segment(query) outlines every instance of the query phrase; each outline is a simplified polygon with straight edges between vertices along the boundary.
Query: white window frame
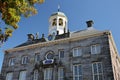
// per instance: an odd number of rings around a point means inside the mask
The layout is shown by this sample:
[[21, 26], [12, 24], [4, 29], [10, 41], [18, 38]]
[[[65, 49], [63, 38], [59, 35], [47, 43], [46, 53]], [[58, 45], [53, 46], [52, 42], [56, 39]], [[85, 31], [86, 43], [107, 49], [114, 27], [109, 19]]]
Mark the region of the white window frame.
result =
[[28, 62], [28, 56], [22, 56], [22, 64], [27, 64]]
[[[93, 63], [92, 64], [92, 68], [93, 80], [95, 80], [94, 78], [96, 75], [98, 80], [99, 80], [99, 77], [102, 76], [102, 80], [103, 80], [103, 71], [102, 62], [95, 62]], [[101, 73], [99, 73], [99, 69], [98, 64], [102, 65], [101, 66]], [[96, 73], [94, 73], [94, 65], [93, 67], [94, 63], [96, 66]]]
[[64, 80], [64, 68], [63, 67], [59, 67], [58, 70], [58, 80]]
[[[64, 50], [59, 50], [59, 59], [62, 58], [64, 58], [65, 53]], [[63, 53], [60, 52], [64, 51], [63, 52]], [[63, 55], [62, 57], [60, 56]]]
[[[77, 65], [73, 65], [73, 80], [75, 80], [75, 78], [78, 78], [78, 80], [81, 80], [79, 79], [83, 80], [82, 75], [83, 77], [82, 72], [82, 65], [80, 64], [75, 64]], [[77, 72], [75, 72], [75, 67], [77, 67]], [[81, 69], [81, 73], [80, 74], [79, 69]], [[77, 74], [76, 75], [76, 73], [77, 73]], [[80, 79], [80, 77], [81, 77], [81, 78]]]
[[102, 51], [101, 50], [100, 44], [94, 44], [96, 45], [91, 45], [91, 54], [98, 54]]
[[73, 49], [73, 57], [77, 57], [82, 55], [82, 48], [78, 47], [74, 48]]
[[26, 80], [27, 71], [20, 71], [19, 78], [19, 80]]
[[34, 70], [34, 78], [33, 76], [34, 79], [32, 80], [38, 80], [38, 74], [39, 76], [38, 71], [39, 70]]
[[15, 65], [15, 58], [10, 58], [9, 61], [9, 66], [11, 66]]
[[46, 68], [44, 71], [44, 80], [53, 80], [53, 68]]
[[6, 79], [7, 80], [13, 80], [13, 72], [9, 72], [8, 74], [7, 72]]

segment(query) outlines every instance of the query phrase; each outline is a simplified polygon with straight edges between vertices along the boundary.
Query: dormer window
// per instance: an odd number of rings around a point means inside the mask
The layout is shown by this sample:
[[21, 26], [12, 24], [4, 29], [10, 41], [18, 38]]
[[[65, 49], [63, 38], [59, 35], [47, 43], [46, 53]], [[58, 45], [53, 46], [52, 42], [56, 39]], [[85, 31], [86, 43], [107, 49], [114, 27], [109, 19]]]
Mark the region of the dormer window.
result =
[[54, 19], [53, 20], [52, 26], [56, 26], [57, 24], [57, 19], [56, 18]]
[[59, 20], [59, 26], [63, 26], [63, 19], [61, 17]]

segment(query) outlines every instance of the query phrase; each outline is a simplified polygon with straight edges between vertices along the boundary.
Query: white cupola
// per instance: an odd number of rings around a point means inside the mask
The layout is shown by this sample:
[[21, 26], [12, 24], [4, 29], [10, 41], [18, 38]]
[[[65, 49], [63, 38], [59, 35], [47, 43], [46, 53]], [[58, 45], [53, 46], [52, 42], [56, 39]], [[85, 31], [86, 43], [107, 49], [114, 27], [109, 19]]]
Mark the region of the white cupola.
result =
[[59, 11], [59, 9], [58, 7], [58, 12], [53, 13], [50, 17], [49, 20], [49, 35], [57, 35], [58, 34], [59, 35], [67, 32], [68, 31], [67, 28], [68, 30], [67, 25], [68, 21], [66, 15], [62, 12]]

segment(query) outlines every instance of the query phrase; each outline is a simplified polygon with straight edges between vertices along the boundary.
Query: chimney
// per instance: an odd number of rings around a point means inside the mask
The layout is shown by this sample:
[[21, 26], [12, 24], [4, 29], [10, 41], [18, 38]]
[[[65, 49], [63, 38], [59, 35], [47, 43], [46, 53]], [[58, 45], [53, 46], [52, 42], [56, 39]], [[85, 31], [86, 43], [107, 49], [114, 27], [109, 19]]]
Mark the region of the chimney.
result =
[[39, 32], [37, 32], [36, 35], [36, 39], [39, 39]]
[[42, 34], [42, 38], [44, 38], [44, 34]]
[[28, 41], [33, 41], [34, 40], [34, 36], [35, 35], [31, 34], [26, 35], [28, 36]]
[[87, 21], [86, 20], [87, 28], [93, 27], [94, 22], [91, 20]]

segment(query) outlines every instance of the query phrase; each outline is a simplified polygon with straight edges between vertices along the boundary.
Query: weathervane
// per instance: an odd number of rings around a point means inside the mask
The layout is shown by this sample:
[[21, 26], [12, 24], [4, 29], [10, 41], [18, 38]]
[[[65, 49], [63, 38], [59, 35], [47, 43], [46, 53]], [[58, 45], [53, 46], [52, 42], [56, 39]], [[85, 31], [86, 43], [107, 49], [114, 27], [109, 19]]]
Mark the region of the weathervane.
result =
[[58, 4], [58, 13], [60, 10], [60, 4]]

